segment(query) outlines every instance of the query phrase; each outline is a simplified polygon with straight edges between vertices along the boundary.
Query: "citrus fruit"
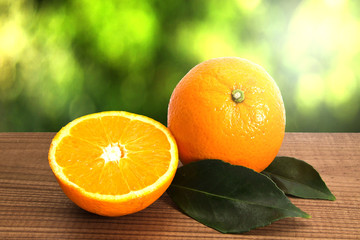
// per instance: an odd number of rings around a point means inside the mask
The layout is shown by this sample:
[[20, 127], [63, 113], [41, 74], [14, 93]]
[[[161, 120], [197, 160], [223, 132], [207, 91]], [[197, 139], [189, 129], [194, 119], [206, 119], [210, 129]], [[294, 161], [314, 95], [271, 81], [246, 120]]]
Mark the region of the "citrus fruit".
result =
[[147, 117], [126, 112], [116, 111], [109, 111], [87, 115], [74, 120], [61, 129], [52, 140], [48, 156], [50, 166], [57, 180], [65, 194], [78, 206], [90, 212], [106, 216], [117, 216], [129, 214], [142, 210], [159, 198], [169, 186], [175, 174], [178, 164], [178, 156], [176, 143], [168, 129], [156, 121]]
[[259, 172], [265, 169], [273, 160], [276, 156], [282, 143], [285, 131], [285, 110], [280, 90], [269, 74], [260, 66], [245, 59], [234, 57], [225, 57], [208, 60], [197, 65], [186, 74], [176, 86], [171, 96], [168, 108], [168, 127], [174, 136], [178, 146], [180, 159], [183, 164], [204, 159], [219, 159], [233, 164], [247, 167]]

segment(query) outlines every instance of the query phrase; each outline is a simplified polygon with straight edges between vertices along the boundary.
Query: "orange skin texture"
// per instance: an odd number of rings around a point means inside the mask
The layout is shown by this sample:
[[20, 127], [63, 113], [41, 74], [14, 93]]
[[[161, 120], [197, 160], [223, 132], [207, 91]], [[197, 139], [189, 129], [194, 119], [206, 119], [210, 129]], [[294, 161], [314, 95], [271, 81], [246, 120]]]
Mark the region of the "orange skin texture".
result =
[[[172, 94], [168, 108], [168, 127], [174, 136], [178, 146], [180, 160], [184, 164], [205, 159], [219, 159], [235, 165], [242, 165], [261, 173], [275, 158], [281, 146], [285, 132], [285, 108], [279, 88], [269, 74], [260, 66], [245, 59], [233, 57], [209, 59], [197, 65], [186, 74], [178, 84]], [[232, 98], [232, 92], [235, 88], [244, 91], [245, 100], [237, 104]]]

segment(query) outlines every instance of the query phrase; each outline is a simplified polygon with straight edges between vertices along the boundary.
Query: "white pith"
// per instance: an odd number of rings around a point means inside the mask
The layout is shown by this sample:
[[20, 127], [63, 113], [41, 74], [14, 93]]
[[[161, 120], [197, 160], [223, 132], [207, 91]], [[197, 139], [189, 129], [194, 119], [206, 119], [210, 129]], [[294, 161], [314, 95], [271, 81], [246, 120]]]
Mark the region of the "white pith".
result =
[[103, 152], [101, 156], [99, 156], [105, 160], [105, 164], [111, 161], [119, 162], [121, 158], [125, 155], [125, 152], [122, 151], [119, 145], [120, 144], [116, 144], [112, 143], [114, 144], [109, 144], [107, 147], [103, 148]]

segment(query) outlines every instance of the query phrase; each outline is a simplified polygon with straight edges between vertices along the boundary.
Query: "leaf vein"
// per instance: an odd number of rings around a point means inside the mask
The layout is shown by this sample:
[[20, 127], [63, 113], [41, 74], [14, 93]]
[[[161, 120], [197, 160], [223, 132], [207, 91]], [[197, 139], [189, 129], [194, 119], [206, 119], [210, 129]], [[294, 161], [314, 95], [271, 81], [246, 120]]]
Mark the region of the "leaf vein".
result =
[[279, 178], [280, 179], [286, 180], [293, 183], [299, 184], [299, 185], [307, 187], [317, 192], [322, 194], [326, 194], [327, 196], [327, 193], [320, 190], [316, 188], [314, 188], [304, 183], [299, 182], [294, 179], [292, 179], [285, 177], [281, 175], [276, 174], [269, 172], [264, 171], [263, 173], [267, 173], [270, 176], [275, 176]]
[[[179, 188], [182, 188], [190, 191], [197, 192], [205, 194], [219, 198], [221, 198], [237, 202], [241, 202], [250, 205], [255, 205], [267, 208], [275, 209], [279, 209], [289, 211], [296, 212], [296, 213], [298, 212], [292, 209], [284, 208], [283, 208], [271, 206], [261, 204], [257, 203], [253, 203], [248, 201], [240, 200], [242, 199], [232, 198], [216, 194], [203, 191], [196, 189], [191, 188], [175, 184], [171, 184], [171, 186]], [[299, 212], [303, 213], [301, 211]], [[306, 212], [305, 215], [307, 215]], [[302, 215], [304, 214], [300, 214]]]

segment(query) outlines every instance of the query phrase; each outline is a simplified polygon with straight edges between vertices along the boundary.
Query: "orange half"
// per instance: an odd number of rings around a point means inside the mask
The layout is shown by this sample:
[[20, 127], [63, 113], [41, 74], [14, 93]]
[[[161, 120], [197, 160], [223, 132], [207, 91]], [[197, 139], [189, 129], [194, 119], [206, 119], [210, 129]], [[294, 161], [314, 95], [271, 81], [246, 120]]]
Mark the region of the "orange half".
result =
[[178, 152], [175, 140], [167, 128], [160, 123], [148, 117], [121, 111], [111, 111], [87, 115], [74, 120], [61, 129], [52, 140], [48, 156], [51, 169], [65, 194], [76, 204], [87, 211], [106, 216], [117, 216], [129, 214], [139, 211], [147, 207], [159, 198], [169, 186], [175, 174], [178, 164]]

